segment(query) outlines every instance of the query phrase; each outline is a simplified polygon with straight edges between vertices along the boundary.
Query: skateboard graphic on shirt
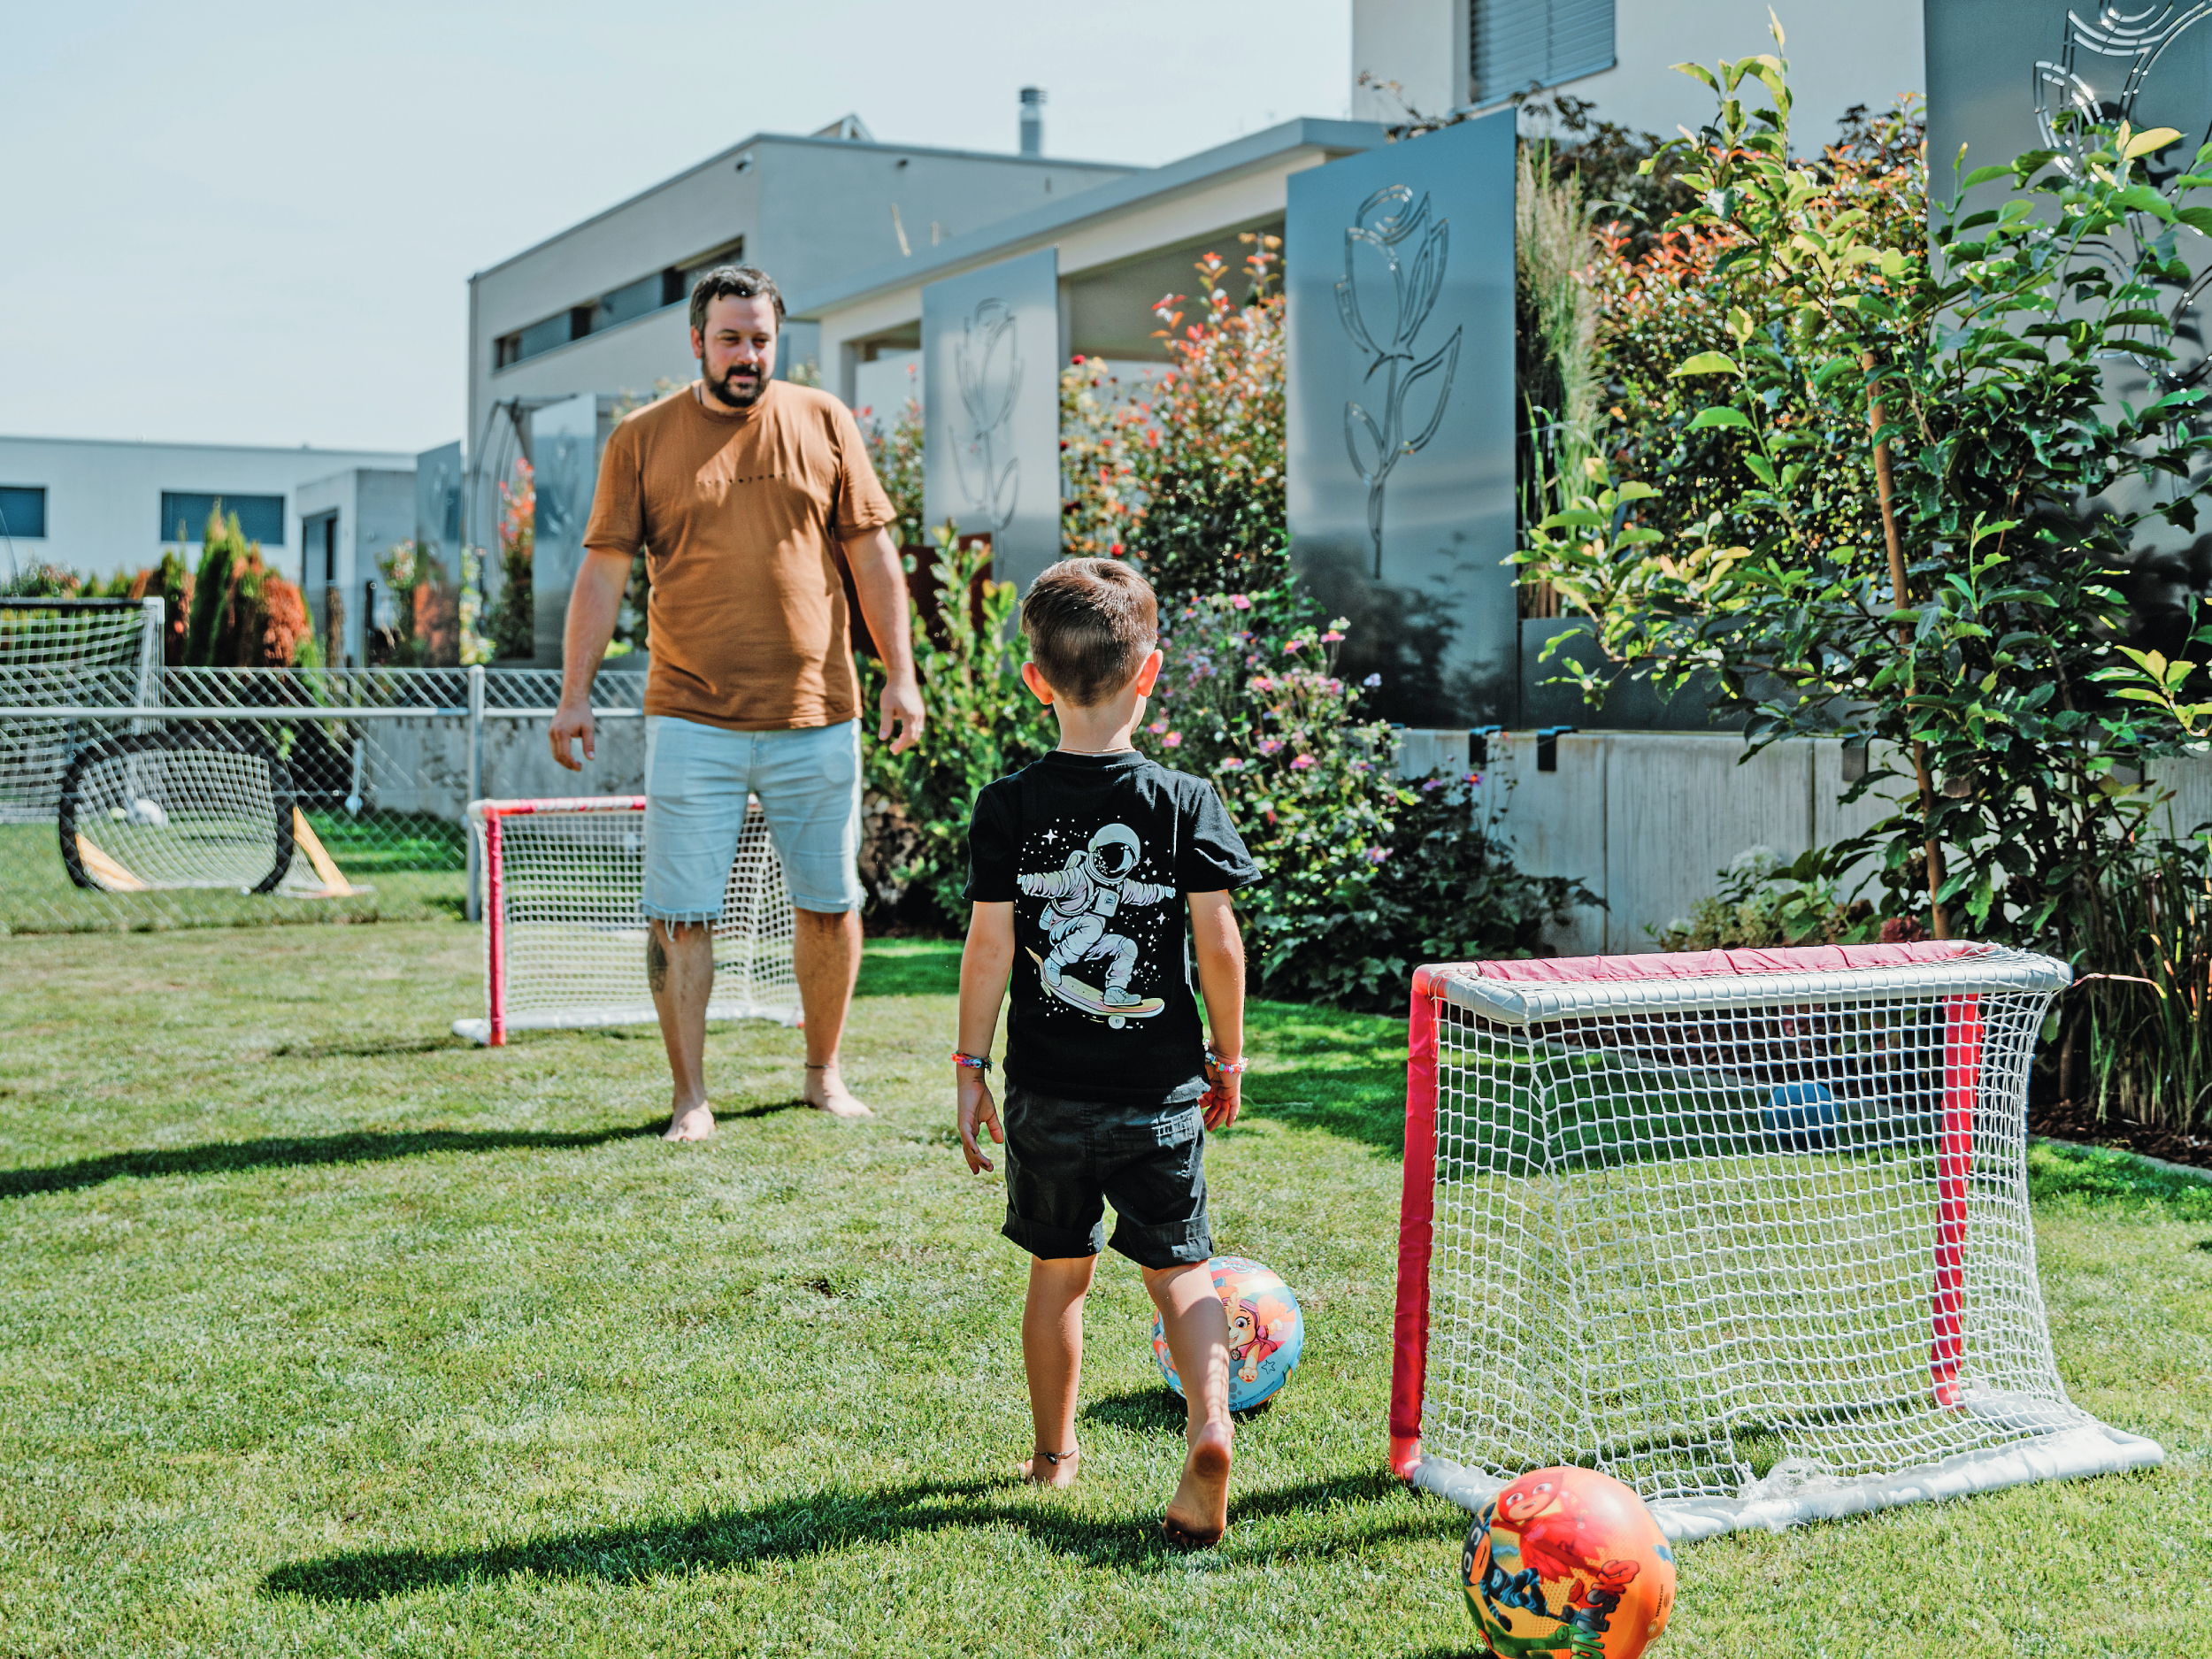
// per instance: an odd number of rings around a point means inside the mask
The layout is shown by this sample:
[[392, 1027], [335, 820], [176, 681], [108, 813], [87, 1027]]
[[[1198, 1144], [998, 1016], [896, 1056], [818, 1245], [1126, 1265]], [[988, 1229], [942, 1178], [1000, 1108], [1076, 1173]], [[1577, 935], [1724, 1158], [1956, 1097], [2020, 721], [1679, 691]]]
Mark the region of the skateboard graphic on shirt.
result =
[[1041, 969], [1041, 981], [1048, 991], [1070, 1005], [1089, 1014], [1106, 1017], [1110, 1028], [1123, 1029], [1127, 1020], [1149, 1018], [1164, 1010], [1165, 1004], [1162, 998], [1148, 997], [1125, 1005], [1106, 1002], [1102, 992], [1063, 972], [1056, 982], [1042, 975], [1043, 959], [1034, 949], [1026, 951]]

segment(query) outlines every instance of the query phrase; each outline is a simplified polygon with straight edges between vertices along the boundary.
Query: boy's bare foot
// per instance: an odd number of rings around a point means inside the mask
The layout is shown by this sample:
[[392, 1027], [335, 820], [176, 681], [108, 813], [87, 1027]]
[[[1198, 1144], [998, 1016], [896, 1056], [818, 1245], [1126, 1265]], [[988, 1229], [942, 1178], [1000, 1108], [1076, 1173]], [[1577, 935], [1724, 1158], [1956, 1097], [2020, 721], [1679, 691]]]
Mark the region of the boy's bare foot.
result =
[[842, 1081], [838, 1067], [832, 1064], [825, 1066], [808, 1065], [803, 1097], [808, 1105], [839, 1118], [855, 1118], [873, 1115], [872, 1110], [852, 1094]]
[[664, 1133], [664, 1139], [672, 1141], [697, 1141], [710, 1138], [715, 1133], [715, 1123], [709, 1103], [702, 1102], [696, 1105], [673, 1111], [669, 1127]]
[[1207, 1424], [1193, 1438], [1179, 1485], [1167, 1509], [1162, 1530], [1169, 1543], [1186, 1548], [1210, 1548], [1219, 1541], [1227, 1526], [1226, 1502], [1232, 1458], [1230, 1429], [1225, 1425]]
[[1079, 1447], [1073, 1447], [1056, 1454], [1039, 1449], [1031, 1459], [1019, 1461], [1016, 1466], [1025, 1482], [1049, 1487], [1065, 1487], [1072, 1484], [1079, 1471]]

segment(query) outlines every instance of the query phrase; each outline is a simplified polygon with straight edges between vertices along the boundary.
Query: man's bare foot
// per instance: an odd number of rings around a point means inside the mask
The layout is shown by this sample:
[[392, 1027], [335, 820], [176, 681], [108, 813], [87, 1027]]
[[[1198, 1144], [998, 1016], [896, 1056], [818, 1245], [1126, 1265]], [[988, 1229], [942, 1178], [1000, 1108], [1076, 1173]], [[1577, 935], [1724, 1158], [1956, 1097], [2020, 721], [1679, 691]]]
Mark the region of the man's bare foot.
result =
[[1193, 1437], [1180, 1482], [1167, 1508], [1162, 1531], [1171, 1544], [1185, 1548], [1210, 1548], [1218, 1542], [1227, 1525], [1226, 1503], [1231, 1462], [1231, 1431], [1225, 1425], [1207, 1424]]
[[808, 1065], [803, 1097], [808, 1105], [840, 1118], [855, 1118], [873, 1115], [872, 1110], [852, 1094], [842, 1081], [838, 1067], [832, 1064], [826, 1066]]
[[710, 1138], [715, 1133], [715, 1122], [709, 1104], [702, 1102], [697, 1105], [674, 1111], [669, 1126], [662, 1138], [672, 1141], [698, 1141]]
[[1031, 1459], [1018, 1461], [1017, 1467], [1025, 1482], [1049, 1487], [1064, 1487], [1071, 1485], [1077, 1477], [1080, 1448], [1076, 1447], [1056, 1454], [1039, 1449]]

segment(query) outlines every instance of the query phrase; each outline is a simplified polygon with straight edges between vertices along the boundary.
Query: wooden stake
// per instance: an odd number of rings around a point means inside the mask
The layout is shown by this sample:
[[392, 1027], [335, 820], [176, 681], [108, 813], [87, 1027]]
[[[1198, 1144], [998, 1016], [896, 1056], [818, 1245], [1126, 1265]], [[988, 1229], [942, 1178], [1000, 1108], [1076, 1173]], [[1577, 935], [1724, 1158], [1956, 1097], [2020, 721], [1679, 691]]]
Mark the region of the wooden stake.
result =
[[[1950, 938], [1947, 917], [1938, 897], [1945, 879], [1941, 849], [1934, 834], [1935, 794], [1923, 742], [1916, 739], [1912, 744], [1915, 770], [1925, 830], [1924, 853], [1932, 932], [1939, 941]], [[1888, 442], [1877, 435], [1873, 446], [1877, 483], [1895, 611], [1908, 608], [1908, 588], [1905, 563], [1893, 507], [1893, 474]], [[1878, 358], [1870, 349], [1864, 352], [1861, 362], [1868, 378], [1870, 429], [1878, 435], [1884, 425], [1883, 403], [1872, 383], [1878, 366]], [[1898, 643], [1909, 658], [1908, 696], [1915, 689], [1909, 663], [1913, 644], [1910, 624], [1900, 625]]]

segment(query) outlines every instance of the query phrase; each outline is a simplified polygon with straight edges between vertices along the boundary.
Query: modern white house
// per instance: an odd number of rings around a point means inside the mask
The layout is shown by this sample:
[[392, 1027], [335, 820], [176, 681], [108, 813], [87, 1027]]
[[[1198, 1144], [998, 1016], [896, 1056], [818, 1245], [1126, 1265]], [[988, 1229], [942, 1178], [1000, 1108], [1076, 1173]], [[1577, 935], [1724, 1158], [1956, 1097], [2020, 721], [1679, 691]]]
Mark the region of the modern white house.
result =
[[196, 553], [210, 513], [219, 502], [226, 514], [237, 512], [244, 534], [260, 541], [270, 566], [296, 578], [302, 571], [303, 486], [352, 469], [396, 470], [412, 476], [416, 457], [405, 453], [0, 435], [0, 577], [47, 564], [103, 578], [157, 564], [165, 544]]
[[[1713, 104], [1706, 88], [1671, 67], [1686, 61], [1706, 65], [1771, 51], [1768, 0], [1353, 0], [1353, 113], [1364, 119], [1401, 122], [1409, 108], [1426, 115], [1494, 107], [1532, 90], [1553, 88], [1594, 103], [1599, 118], [1668, 138], [1709, 118]], [[1855, 104], [1879, 111], [1901, 93], [1927, 90], [1923, 0], [1770, 0], [1785, 31], [1794, 96], [1793, 131], [1809, 150], [1832, 137], [1836, 122]]]
[[[987, 226], [1082, 195], [1131, 173], [1130, 167], [1044, 156], [1040, 116], [1042, 93], [1027, 88], [1018, 114], [1021, 152], [998, 154], [877, 142], [856, 115], [808, 135], [757, 134], [469, 279], [468, 447], [471, 457], [497, 453], [508, 426], [537, 404], [581, 395], [649, 393], [657, 379], [687, 380], [695, 372], [688, 344], [687, 305], [691, 280], [713, 264], [747, 262], [768, 271], [787, 298], [887, 261], [926, 262], [943, 246], [972, 236]], [[810, 326], [787, 327], [780, 362], [783, 374], [819, 357]]]

